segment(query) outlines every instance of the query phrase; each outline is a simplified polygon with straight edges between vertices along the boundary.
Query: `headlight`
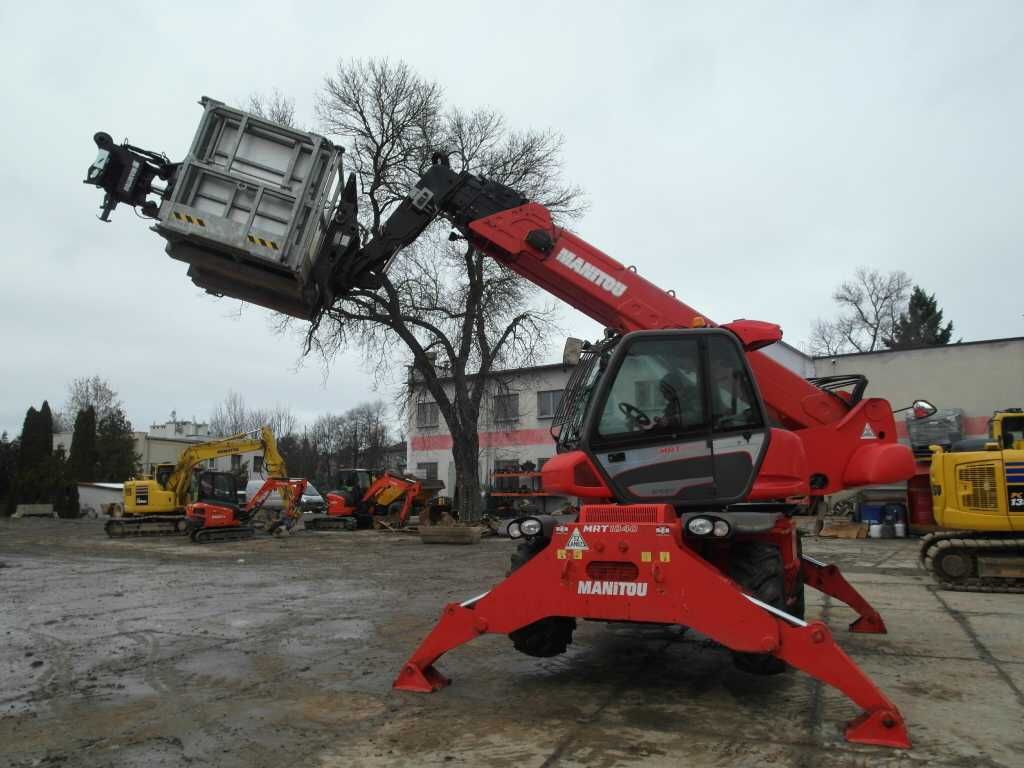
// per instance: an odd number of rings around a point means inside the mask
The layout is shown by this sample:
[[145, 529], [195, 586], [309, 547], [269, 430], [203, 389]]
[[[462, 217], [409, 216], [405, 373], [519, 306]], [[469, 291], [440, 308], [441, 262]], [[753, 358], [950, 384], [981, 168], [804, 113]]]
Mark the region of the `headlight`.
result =
[[729, 535], [730, 531], [730, 525], [724, 520], [718, 520], [714, 522], [713, 528], [713, 532], [716, 537], [724, 537]]
[[702, 536], [710, 534], [714, 529], [714, 524], [710, 519], [702, 517], [694, 517], [687, 523], [687, 527], [690, 532], [695, 535]]
[[507, 531], [510, 538], [519, 538], [523, 535], [520, 529], [520, 524], [517, 522], [513, 522], [508, 525]]
[[523, 536], [537, 536], [542, 530], [542, 525], [541, 521], [535, 518], [525, 518], [519, 522], [519, 530]]

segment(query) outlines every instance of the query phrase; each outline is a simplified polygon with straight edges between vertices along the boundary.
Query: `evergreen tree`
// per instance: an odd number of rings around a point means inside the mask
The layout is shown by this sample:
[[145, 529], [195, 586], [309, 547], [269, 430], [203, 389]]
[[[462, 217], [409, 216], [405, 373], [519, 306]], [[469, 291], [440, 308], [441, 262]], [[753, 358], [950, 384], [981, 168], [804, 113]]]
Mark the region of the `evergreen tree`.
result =
[[12, 514], [15, 501], [14, 489], [17, 465], [17, 457], [20, 445], [18, 440], [10, 441], [5, 430], [0, 437], [0, 507], [4, 514]]
[[46, 484], [48, 488], [49, 499], [58, 515], [63, 518], [76, 518], [80, 515], [77, 484], [70, 475], [70, 465], [63, 444], [54, 451], [45, 464], [46, 470]]
[[14, 503], [52, 503], [56, 479], [52, 475], [51, 459], [52, 455], [52, 415], [48, 404], [45, 400], [40, 410], [30, 407], [25, 416], [17, 458], [13, 497]]
[[83, 410], [79, 411], [75, 420], [71, 446], [69, 471], [71, 480], [75, 482], [95, 482], [98, 462], [96, 424], [96, 413], [93, 406], [88, 406]]
[[96, 439], [97, 461], [96, 480], [102, 482], [121, 482], [137, 474], [139, 457], [135, 452], [135, 441], [131, 423], [121, 409], [117, 408], [99, 420]]
[[943, 313], [938, 307], [934, 294], [929, 295], [919, 286], [915, 286], [909, 300], [907, 310], [901, 314], [893, 330], [892, 337], [885, 339], [886, 346], [892, 349], [904, 349], [925, 346], [944, 345], [950, 342], [953, 330], [953, 322], [949, 322], [943, 327], [942, 323]]

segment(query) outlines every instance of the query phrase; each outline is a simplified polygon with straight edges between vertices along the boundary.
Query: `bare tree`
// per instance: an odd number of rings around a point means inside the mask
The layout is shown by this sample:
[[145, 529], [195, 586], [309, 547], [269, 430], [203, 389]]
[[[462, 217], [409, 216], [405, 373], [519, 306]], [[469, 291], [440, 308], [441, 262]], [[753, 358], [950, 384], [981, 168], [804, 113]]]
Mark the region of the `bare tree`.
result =
[[275, 88], [270, 94], [255, 92], [250, 94], [247, 101], [247, 107], [249, 111], [272, 122], [278, 123], [289, 126], [295, 126], [295, 100], [287, 97]]
[[906, 309], [911, 283], [910, 276], [899, 270], [884, 273], [865, 267], [859, 267], [852, 278], [841, 283], [832, 294], [840, 309], [840, 315], [833, 320], [817, 319], [814, 323], [808, 344], [810, 352], [815, 355], [829, 355], [850, 352], [868, 352], [883, 348], [886, 339], [891, 337], [900, 315]]
[[[459, 509], [464, 519], [475, 519], [480, 509], [479, 450], [478, 426], [482, 400], [501, 370], [536, 363], [546, 351], [546, 340], [554, 336], [554, 307], [540, 302], [536, 288], [467, 244], [448, 240], [446, 226], [439, 221], [401, 255], [376, 289], [356, 289], [329, 310], [312, 340], [327, 357], [350, 344], [358, 345], [379, 373], [400, 371], [408, 363], [418, 383], [436, 403], [452, 437]], [[325, 130], [347, 145], [346, 158], [360, 180], [363, 235], [378, 235], [389, 212], [402, 201], [438, 149], [448, 149], [453, 165], [515, 187], [563, 219], [582, 212], [582, 191], [560, 181], [562, 136], [549, 131], [511, 131], [497, 112], [486, 110], [466, 112], [446, 107], [440, 86], [422, 78], [403, 63], [375, 60], [340, 63], [334, 76], [327, 78], [316, 108]], [[395, 359], [396, 336], [405, 349], [405, 360]]]
[[264, 426], [269, 426], [277, 438], [281, 438], [296, 431], [298, 424], [296, 416], [287, 406], [279, 405], [269, 409], [256, 409], [248, 407], [242, 395], [230, 390], [224, 400], [216, 406], [209, 420], [210, 433], [217, 436], [226, 436], [254, 430]]
[[78, 413], [91, 406], [95, 409], [97, 422], [109, 417], [115, 412], [123, 409], [122, 403], [108, 381], [97, 375], [89, 377], [77, 377], [68, 384], [67, 398], [63, 406], [54, 416], [55, 430], [58, 430], [58, 425], [65, 427], [73, 423]]

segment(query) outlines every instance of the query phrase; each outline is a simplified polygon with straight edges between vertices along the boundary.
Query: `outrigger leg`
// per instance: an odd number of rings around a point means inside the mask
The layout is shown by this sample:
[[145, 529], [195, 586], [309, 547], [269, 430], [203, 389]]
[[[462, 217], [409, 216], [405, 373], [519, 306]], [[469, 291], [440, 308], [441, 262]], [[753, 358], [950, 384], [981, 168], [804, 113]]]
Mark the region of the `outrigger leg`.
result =
[[[845, 737], [851, 742], [900, 748], [910, 748], [906, 725], [898, 709], [837, 645], [823, 622], [805, 622], [749, 596], [692, 551], [665, 536], [645, 535], [644, 525], [629, 543], [630, 554], [644, 555], [638, 562], [622, 563], [620, 580], [595, 582], [589, 561], [597, 552], [616, 553], [617, 537], [588, 536], [586, 559], [554, 542], [489, 592], [465, 602], [446, 605], [438, 624], [409, 658], [394, 683], [396, 690], [434, 692], [451, 682], [433, 666], [443, 654], [485, 633], [506, 634], [551, 616], [687, 625], [729, 648], [741, 652], [768, 653], [840, 690], [864, 711], [845, 726]], [[839, 575], [827, 572], [819, 579], [826, 592], [857, 606], [863, 618], [872, 609]], [[823, 572], [814, 561], [805, 566], [813, 579]]]
[[859, 614], [859, 618], [849, 625], [849, 630], [858, 633], [886, 634], [887, 630], [881, 616], [868, 602], [844, 577], [837, 566], [823, 563], [805, 555], [801, 555], [801, 571], [805, 584], [846, 604]]

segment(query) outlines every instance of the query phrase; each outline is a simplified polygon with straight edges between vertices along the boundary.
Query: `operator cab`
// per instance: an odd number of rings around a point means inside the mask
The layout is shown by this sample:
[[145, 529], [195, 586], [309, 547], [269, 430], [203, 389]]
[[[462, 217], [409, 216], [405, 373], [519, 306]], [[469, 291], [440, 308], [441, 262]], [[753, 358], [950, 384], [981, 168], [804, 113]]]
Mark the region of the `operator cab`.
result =
[[204, 471], [194, 476], [193, 498], [198, 502], [202, 502], [235, 508], [239, 507], [238, 500], [237, 478], [234, 473], [226, 472]]
[[725, 329], [638, 331], [599, 346], [589, 360], [583, 360], [566, 393], [574, 400], [563, 405], [558, 451], [579, 450], [586, 452], [615, 498], [624, 503], [670, 503], [678, 509], [722, 507], [742, 501], [751, 489], [770, 437], [764, 407], [738, 338]]

